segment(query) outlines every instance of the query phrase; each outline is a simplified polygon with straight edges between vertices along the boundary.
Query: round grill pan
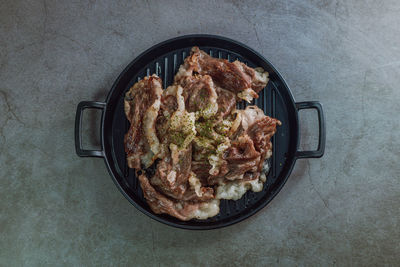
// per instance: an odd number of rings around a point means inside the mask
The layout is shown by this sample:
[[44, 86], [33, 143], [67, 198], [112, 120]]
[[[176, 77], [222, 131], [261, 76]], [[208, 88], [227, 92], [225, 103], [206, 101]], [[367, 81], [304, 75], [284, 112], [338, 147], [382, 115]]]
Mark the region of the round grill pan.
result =
[[[157, 44], [140, 55], [127, 66], [116, 80], [104, 102], [83, 101], [78, 104], [75, 125], [75, 139], [76, 153], [82, 157], [103, 157], [113, 181], [125, 197], [139, 210], [156, 220], [171, 226], [188, 229], [211, 229], [224, 227], [241, 221], [256, 213], [268, 204], [281, 189], [290, 175], [296, 160], [300, 158], [317, 158], [323, 156], [325, 144], [325, 122], [321, 103], [313, 101], [296, 103], [285, 81], [274, 67], [258, 53], [245, 45], [233, 40], [218, 36], [208, 35], [190, 35], [176, 38]], [[155, 73], [162, 79], [164, 88], [172, 84], [174, 75], [193, 46], [197, 46], [214, 57], [223, 58], [230, 61], [239, 60], [252, 67], [261, 67], [269, 72], [270, 80], [266, 88], [259, 93], [259, 98], [251, 103], [260, 107], [267, 115], [278, 119], [282, 122], [272, 140], [273, 148], [273, 154], [270, 160], [270, 169], [263, 190], [257, 193], [249, 191], [238, 201], [221, 200], [220, 212], [217, 216], [204, 220], [192, 220], [184, 222], [165, 214], [154, 214], [146, 203], [139, 183], [132, 169], [127, 167], [124, 149], [124, 136], [130, 126], [124, 114], [123, 101], [125, 93], [133, 84], [145, 76]], [[318, 113], [319, 129], [319, 136], [318, 149], [314, 151], [298, 151], [299, 141], [299, 128], [298, 113], [299, 109], [316, 109]], [[101, 126], [101, 150], [86, 150], [82, 148], [81, 126], [83, 110], [87, 108], [93, 108], [102, 110]], [[243, 108], [247, 105], [243, 102], [239, 104], [239, 108]]]

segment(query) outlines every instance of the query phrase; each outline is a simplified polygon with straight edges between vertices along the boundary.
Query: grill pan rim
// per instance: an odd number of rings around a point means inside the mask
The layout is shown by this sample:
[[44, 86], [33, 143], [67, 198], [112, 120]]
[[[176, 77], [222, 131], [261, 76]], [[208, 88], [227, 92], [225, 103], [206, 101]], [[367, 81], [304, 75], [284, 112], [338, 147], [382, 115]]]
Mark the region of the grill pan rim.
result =
[[104, 152], [103, 157], [109, 173], [114, 183], [127, 200], [134, 206], [143, 213], [155, 220], [170, 226], [183, 229], [194, 230], [207, 230], [216, 229], [232, 225], [240, 222], [252, 216], [269, 204], [281, 190], [287, 181], [294, 167], [297, 158], [295, 153], [288, 155], [285, 165], [287, 165], [286, 174], [274, 192], [270, 195], [269, 199], [247, 213], [231, 220], [223, 223], [207, 225], [191, 225], [189, 220], [183, 224], [179, 224], [165, 219], [154, 213], [147, 210], [131, 198], [117, 179], [110, 162], [114, 161], [112, 154], [112, 142], [106, 140], [105, 129], [106, 120], [109, 116], [112, 125], [112, 115], [107, 107], [108, 107], [117, 87], [126, 74], [136, 63], [148, 54], [161, 47], [174, 42], [192, 38], [197, 39], [209, 39], [215, 41], [222, 41], [231, 43], [253, 54], [267, 64], [274, 72], [284, 87], [291, 103], [284, 103], [287, 105], [291, 105], [295, 111], [293, 115], [294, 131], [293, 135], [294, 141], [294, 151], [297, 151], [299, 146], [299, 125], [298, 112], [293, 95], [286, 82], [275, 66], [255, 50], [240, 42], [222, 36], [202, 34], [194, 34], [192, 35], [186, 35], [170, 39], [157, 44], [144, 51], [127, 65], [115, 81], [110, 90], [106, 98], [105, 107], [102, 113], [101, 124], [101, 140], [102, 148]]

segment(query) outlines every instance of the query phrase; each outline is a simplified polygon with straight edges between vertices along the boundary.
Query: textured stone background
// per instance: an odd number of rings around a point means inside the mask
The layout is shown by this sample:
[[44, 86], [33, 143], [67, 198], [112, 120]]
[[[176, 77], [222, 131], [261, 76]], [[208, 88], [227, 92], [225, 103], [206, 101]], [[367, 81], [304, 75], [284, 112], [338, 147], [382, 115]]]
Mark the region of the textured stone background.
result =
[[[115, 1], [20, 1], [2, 0], [0, 6], [0, 266], [110, 265], [176, 266], [287, 265], [339, 265], [399, 265], [400, 259], [400, 97], [400, 2], [396, 0], [387, 1], [303, 0], [272, 1], [198, 1], [153, 1], [139, 2]], [[247, 44], [260, 52], [280, 70], [290, 86], [297, 101], [318, 100], [324, 104], [327, 122], [326, 155], [321, 159], [299, 160], [286, 186], [267, 208], [246, 221], [221, 230], [194, 232], [171, 228], [152, 220], [135, 209], [115, 187], [101, 159], [79, 158], [75, 155], [73, 135], [76, 104], [83, 100], [103, 100], [116, 77], [129, 62], [148, 47], [166, 39], [189, 33], [207, 33], [224, 35]], [[316, 117], [314, 112], [301, 112], [303, 148], [316, 147]], [[98, 113], [87, 113], [85, 134], [88, 147], [96, 145], [98, 126], [94, 122]]]

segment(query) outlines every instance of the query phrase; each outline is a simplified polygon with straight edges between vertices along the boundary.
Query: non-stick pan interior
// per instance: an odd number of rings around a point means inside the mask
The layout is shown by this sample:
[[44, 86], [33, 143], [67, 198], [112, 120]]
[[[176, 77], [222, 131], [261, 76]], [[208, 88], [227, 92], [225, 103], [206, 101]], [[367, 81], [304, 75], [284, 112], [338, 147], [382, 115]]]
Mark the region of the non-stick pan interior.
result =
[[[194, 40], [188, 43], [182, 42], [182, 47], [174, 47], [167, 52], [153, 57], [151, 51], [146, 52], [143, 59], [133, 64], [124, 71], [114, 86], [108, 98], [107, 111], [110, 117], [104, 119], [105, 148], [111, 173], [114, 177], [116, 182], [127, 198], [140, 209], [154, 218], [168, 224], [179, 227], [193, 229], [205, 229], [216, 228], [228, 225], [248, 217], [263, 207], [271, 200], [284, 184], [294, 164], [294, 159], [293, 155], [297, 147], [298, 135], [297, 115], [292, 97], [284, 82], [271, 66], [261, 58], [255, 56], [245, 57], [249, 53], [245, 48], [243, 53], [227, 49], [225, 45], [216, 43], [212, 46], [204, 46]], [[266, 88], [259, 93], [259, 98], [251, 103], [260, 107], [269, 116], [277, 118], [283, 123], [278, 127], [275, 135], [272, 139], [273, 147], [273, 154], [270, 160], [270, 170], [267, 176], [267, 180], [262, 191], [258, 193], [249, 191], [238, 201], [227, 200], [221, 200], [220, 212], [217, 216], [204, 220], [193, 220], [184, 222], [167, 215], [160, 215], [152, 213], [145, 200], [139, 183], [135, 175], [134, 170], [127, 167], [124, 149], [124, 136], [129, 127], [129, 123], [125, 117], [123, 105], [124, 94], [133, 84], [147, 75], [156, 74], [162, 79], [164, 88], [172, 84], [174, 76], [186, 56], [190, 54], [190, 50], [193, 45], [197, 45], [212, 56], [226, 59], [230, 61], [239, 60], [253, 67], [262, 67], [270, 72], [270, 80]], [[239, 109], [248, 106], [244, 102], [239, 104]]]

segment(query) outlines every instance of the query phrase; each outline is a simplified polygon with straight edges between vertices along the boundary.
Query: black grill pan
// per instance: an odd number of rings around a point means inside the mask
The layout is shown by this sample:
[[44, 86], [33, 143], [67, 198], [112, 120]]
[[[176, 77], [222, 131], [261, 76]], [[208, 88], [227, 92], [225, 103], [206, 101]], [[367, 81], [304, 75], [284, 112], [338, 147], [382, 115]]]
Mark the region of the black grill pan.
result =
[[[211, 229], [224, 227], [241, 221], [254, 214], [267, 205], [282, 188], [289, 176], [297, 159], [302, 158], [317, 158], [323, 156], [325, 144], [325, 122], [321, 103], [313, 101], [296, 103], [285, 81], [274, 67], [258, 53], [245, 45], [233, 40], [218, 36], [208, 35], [190, 35], [176, 38], [157, 44], [140, 55], [127, 66], [116, 80], [104, 102], [83, 101], [78, 104], [75, 125], [75, 139], [76, 153], [82, 157], [103, 157], [113, 181], [125, 197], [138, 209], [152, 218], [163, 223], [180, 228], [191, 229]], [[217, 216], [204, 220], [192, 220], [184, 222], [168, 215], [162, 215], [154, 214], [147, 204], [133, 170], [127, 167], [123, 141], [130, 124], [125, 117], [123, 106], [123, 99], [126, 91], [137, 81], [147, 75], [156, 74], [162, 78], [164, 88], [170, 85], [177, 70], [193, 46], [197, 46], [214, 57], [223, 58], [232, 61], [237, 59], [253, 67], [261, 67], [269, 72], [270, 80], [266, 88], [259, 93], [259, 98], [252, 103], [263, 109], [266, 114], [278, 119], [282, 122], [272, 140], [273, 146], [273, 154], [270, 160], [270, 170], [267, 176], [267, 180], [262, 191], [258, 193], [248, 191], [239, 201], [221, 200], [220, 212]], [[299, 141], [299, 128], [298, 113], [299, 109], [316, 109], [318, 113], [319, 129], [319, 142], [317, 151], [298, 151]], [[81, 135], [81, 126], [83, 110], [87, 108], [94, 108], [102, 110], [101, 127], [101, 150], [86, 150], [82, 148]], [[241, 102], [238, 108], [243, 108], [247, 105]]]

